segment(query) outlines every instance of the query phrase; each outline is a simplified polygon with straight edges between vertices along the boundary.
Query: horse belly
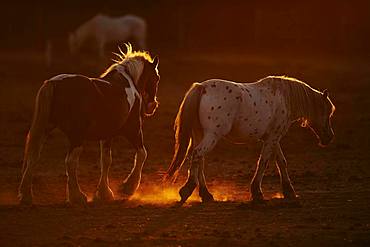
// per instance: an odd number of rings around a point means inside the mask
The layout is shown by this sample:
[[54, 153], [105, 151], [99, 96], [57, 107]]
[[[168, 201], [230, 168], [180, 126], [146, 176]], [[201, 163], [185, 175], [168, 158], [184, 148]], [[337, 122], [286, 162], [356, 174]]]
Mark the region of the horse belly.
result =
[[66, 134], [71, 139], [87, 139], [96, 140], [113, 135], [124, 123], [128, 114], [128, 104], [122, 99], [117, 97], [109, 86], [103, 87], [95, 86], [88, 78], [77, 76], [76, 77], [64, 78], [59, 82], [56, 83], [52, 114], [52, 122]]
[[272, 113], [271, 109], [268, 105], [264, 105], [261, 99], [254, 99], [249, 97], [243, 97], [243, 101], [234, 122], [233, 127], [228, 136], [228, 138], [235, 142], [242, 143], [246, 142], [251, 139], [255, 140], [261, 139], [266, 132], [271, 121], [271, 117]]

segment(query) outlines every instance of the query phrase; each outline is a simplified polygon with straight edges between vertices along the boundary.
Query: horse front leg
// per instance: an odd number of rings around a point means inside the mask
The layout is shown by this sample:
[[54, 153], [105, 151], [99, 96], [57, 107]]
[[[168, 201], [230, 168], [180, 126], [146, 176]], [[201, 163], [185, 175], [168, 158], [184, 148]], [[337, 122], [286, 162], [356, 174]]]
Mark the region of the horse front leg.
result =
[[276, 149], [276, 165], [278, 169], [280, 177], [280, 180], [284, 197], [284, 198], [289, 199], [294, 199], [296, 198], [296, 194], [294, 189], [292, 185], [288, 174], [287, 163], [286, 159], [282, 151], [280, 144], [278, 142]]
[[141, 178], [142, 169], [147, 157], [147, 152], [144, 146], [138, 148], [134, 159], [134, 166], [130, 173], [123, 183], [120, 188], [120, 190], [125, 196], [129, 196], [133, 195], [138, 188], [140, 184]]
[[113, 201], [114, 199], [114, 194], [110, 188], [109, 185], [109, 177], [108, 179], [109, 171], [112, 162], [111, 141], [112, 140], [107, 140], [109, 141], [100, 141], [100, 154], [101, 174], [100, 179], [94, 199], [96, 201]]
[[256, 202], [261, 201], [265, 200], [264, 199], [261, 187], [263, 175], [268, 164], [268, 162], [272, 155], [274, 150], [273, 149], [275, 145], [273, 143], [265, 142], [263, 145], [259, 159], [257, 163], [257, 167], [255, 173], [251, 182], [251, 200]]
[[77, 172], [77, 170], [79, 162], [79, 158], [81, 153], [83, 149], [81, 145], [77, 147], [71, 148], [67, 155], [65, 163], [66, 163], [67, 185], [67, 202], [72, 203], [70, 204], [85, 205], [87, 202], [87, 196], [82, 192], [78, 183]]

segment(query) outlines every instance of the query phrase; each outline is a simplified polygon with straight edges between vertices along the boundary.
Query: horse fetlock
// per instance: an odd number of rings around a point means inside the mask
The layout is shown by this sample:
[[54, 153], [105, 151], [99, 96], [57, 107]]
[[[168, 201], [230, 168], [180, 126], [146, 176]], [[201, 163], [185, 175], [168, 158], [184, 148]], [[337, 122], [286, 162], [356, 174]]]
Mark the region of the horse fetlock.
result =
[[136, 178], [131, 176], [121, 185], [119, 190], [123, 195], [130, 196], [134, 194], [138, 188], [140, 184], [141, 177]]
[[32, 193], [25, 193], [19, 192], [18, 196], [19, 202], [22, 205], [32, 205], [33, 199]]
[[112, 190], [110, 189], [108, 185], [104, 186], [99, 186], [96, 192], [94, 197], [94, 201], [100, 201], [105, 202], [114, 201], [114, 194]]
[[197, 185], [196, 182], [192, 181], [189, 181], [180, 189], [179, 194], [181, 198], [181, 202], [184, 203], [190, 197]]
[[68, 194], [67, 198], [67, 202], [73, 205], [81, 205], [86, 206], [87, 202], [87, 197], [84, 193], [79, 190], [77, 191], [69, 191]]
[[289, 182], [285, 182], [287, 183], [282, 183], [282, 187], [283, 193], [285, 199], [295, 199], [297, 197], [294, 189], [291, 183]]
[[199, 190], [199, 196], [200, 196], [203, 203], [210, 202], [211, 202], [215, 201], [213, 196], [208, 190], [206, 187], [200, 187]]
[[27, 187], [26, 184], [28, 183], [24, 183], [24, 181], [23, 180], [19, 188], [18, 193], [18, 197], [20, 204], [27, 205], [33, 204], [32, 203], [33, 194], [32, 192], [32, 188], [30, 184]]
[[262, 191], [259, 185], [258, 187], [256, 184], [252, 183], [251, 188], [251, 200], [254, 201], [263, 201], [264, 199]]
[[67, 202], [73, 205], [86, 205], [87, 203], [87, 196], [80, 190], [79, 186], [73, 183], [68, 182], [67, 185]]

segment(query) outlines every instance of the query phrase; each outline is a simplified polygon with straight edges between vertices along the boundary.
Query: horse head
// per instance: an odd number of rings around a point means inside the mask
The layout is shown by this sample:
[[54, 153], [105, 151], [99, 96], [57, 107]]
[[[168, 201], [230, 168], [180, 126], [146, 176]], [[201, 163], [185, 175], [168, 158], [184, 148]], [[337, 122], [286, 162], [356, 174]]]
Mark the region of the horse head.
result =
[[138, 86], [143, 98], [143, 109], [146, 116], [152, 116], [158, 106], [157, 96], [158, 86], [160, 78], [158, 71], [158, 66], [159, 60], [156, 56], [152, 62], [145, 60], [144, 63], [144, 68], [141, 76], [139, 80]]
[[314, 116], [309, 119], [307, 123], [308, 125], [318, 138], [320, 142], [319, 143], [320, 146], [326, 146], [333, 140], [334, 134], [331, 124], [331, 119], [335, 110], [335, 107], [329, 98], [328, 90], [324, 90], [321, 95], [317, 100], [317, 104], [316, 109]]

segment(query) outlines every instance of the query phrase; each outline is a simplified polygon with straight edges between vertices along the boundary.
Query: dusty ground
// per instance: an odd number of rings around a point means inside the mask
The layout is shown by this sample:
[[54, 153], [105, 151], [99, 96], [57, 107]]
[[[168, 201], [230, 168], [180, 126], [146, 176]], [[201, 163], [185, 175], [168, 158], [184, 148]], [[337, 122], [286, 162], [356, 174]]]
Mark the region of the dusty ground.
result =
[[[43, 80], [57, 73], [80, 71], [93, 76], [98, 74], [102, 69], [94, 70], [91, 64], [83, 66], [67, 66], [62, 62], [48, 72], [42, 65], [42, 54], [35, 52], [12, 53], [3, 51], [0, 56], [0, 134], [0, 246], [46, 245], [50, 246], [69, 245], [96, 246], [211, 246], [370, 246], [370, 130], [370, 99], [368, 95], [370, 88], [370, 64], [356, 59], [309, 57], [286, 57], [246, 54], [161, 54], [160, 70], [162, 78], [159, 94], [161, 104], [156, 116], [145, 121], [145, 142], [150, 155], [145, 167], [142, 187], [131, 201], [118, 201], [109, 205], [97, 205], [89, 204], [88, 208], [75, 208], [65, 205], [65, 181], [63, 160], [66, 150], [66, 141], [60, 132], [54, 132], [47, 141], [34, 181], [35, 207], [21, 207], [17, 205], [16, 191], [20, 178], [20, 170], [25, 136], [31, 120], [34, 98], [37, 90]], [[162, 190], [160, 180], [171, 159], [173, 140], [172, 126], [176, 111], [184, 93], [192, 82], [212, 78], [222, 78], [250, 82], [271, 74], [282, 74], [296, 77], [319, 89], [328, 88], [337, 107], [333, 124], [336, 135], [334, 143], [326, 149], [318, 148], [316, 138], [307, 130], [294, 125], [282, 144], [288, 160], [290, 174], [296, 190], [300, 197], [299, 203], [292, 203], [279, 199], [279, 179], [273, 165], [267, 170], [263, 186], [266, 197], [270, 199], [265, 206], [253, 206], [247, 202], [249, 196], [248, 185], [253, 174], [260, 146], [259, 142], [237, 146], [223, 142], [209, 155], [206, 170], [210, 188], [219, 202], [203, 205], [195, 195], [183, 208], [172, 207], [177, 199], [177, 189], [186, 176], [185, 167], [175, 188]], [[92, 197], [99, 177], [97, 143], [87, 143], [80, 164], [80, 182], [83, 189]], [[114, 190], [129, 172], [133, 159], [133, 153], [124, 139], [117, 138], [114, 144], [114, 159], [111, 171], [111, 182]]]

